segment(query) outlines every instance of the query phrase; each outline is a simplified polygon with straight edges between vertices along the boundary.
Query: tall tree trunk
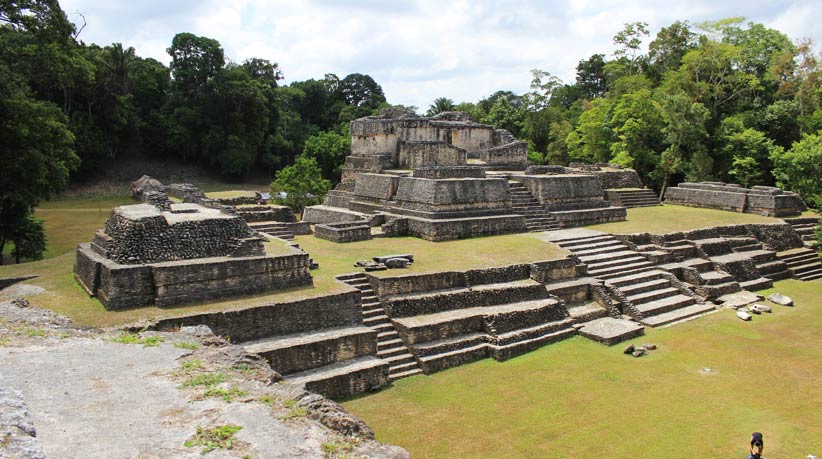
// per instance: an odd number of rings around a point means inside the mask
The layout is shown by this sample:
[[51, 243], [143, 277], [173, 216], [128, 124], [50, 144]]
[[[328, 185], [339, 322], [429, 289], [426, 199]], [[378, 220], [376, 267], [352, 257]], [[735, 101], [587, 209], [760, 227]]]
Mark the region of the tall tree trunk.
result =
[[667, 183], [669, 175], [670, 174], [666, 173], [665, 172], [663, 182], [661, 188], [659, 200], [660, 199], [661, 202], [664, 198], [665, 193], [667, 188]]

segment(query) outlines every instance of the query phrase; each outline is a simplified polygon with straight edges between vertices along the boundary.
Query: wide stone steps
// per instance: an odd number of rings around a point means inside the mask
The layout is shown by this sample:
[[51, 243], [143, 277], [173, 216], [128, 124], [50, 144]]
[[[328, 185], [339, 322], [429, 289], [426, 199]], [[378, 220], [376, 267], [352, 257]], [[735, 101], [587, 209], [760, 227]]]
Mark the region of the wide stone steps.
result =
[[280, 222], [254, 222], [248, 224], [253, 230], [264, 233], [270, 236], [292, 241], [295, 237], [295, 234], [289, 229], [287, 225]]
[[377, 332], [377, 357], [385, 361], [388, 365], [388, 378], [393, 381], [405, 377], [421, 373], [418, 363], [405, 344], [401, 339], [394, 325], [387, 315], [365, 274], [358, 273], [353, 275], [337, 276], [338, 279], [360, 290], [363, 324]]
[[671, 296], [640, 304], [634, 306], [642, 313], [645, 318], [664, 313], [687, 306], [695, 304], [696, 302], [693, 298], [680, 294], [676, 294]]
[[588, 274], [593, 277], [605, 280], [615, 277], [619, 277], [625, 274], [632, 274], [654, 268], [653, 264], [642, 258], [630, 259], [626, 259], [615, 262], [609, 263], [608, 267], [601, 268], [599, 267], [589, 267]]
[[616, 193], [618, 197], [618, 202], [612, 204], [630, 208], [635, 207], [654, 206], [661, 205], [658, 197], [653, 190], [647, 189], [643, 189], [639, 190], [612, 190], [608, 193]]
[[512, 202], [512, 209], [515, 214], [523, 215], [526, 220], [526, 228], [532, 232], [539, 232], [560, 229], [560, 225], [552, 215], [544, 209], [544, 208], [534, 196], [526, 189], [524, 185], [518, 182], [509, 181], [509, 190]]
[[663, 271], [656, 269], [639, 273], [627, 274], [620, 276], [616, 276], [606, 281], [606, 284], [615, 287], [620, 288], [653, 281], [663, 279], [665, 274]]
[[638, 306], [639, 305], [674, 296], [679, 294], [679, 290], [672, 287], [665, 287], [628, 296], [627, 299], [633, 304]]
[[335, 398], [350, 393], [361, 393], [373, 389], [368, 386], [374, 378], [370, 375], [383, 373], [387, 378], [389, 371], [389, 366], [384, 360], [376, 357], [368, 356], [349, 360], [289, 375], [285, 379], [285, 383], [305, 387], [306, 390], [319, 393], [331, 398]]
[[710, 303], [697, 303], [664, 313], [644, 318], [640, 322], [645, 325], [653, 327], [658, 327], [687, 319], [693, 318], [715, 310], [715, 306]]
[[600, 305], [594, 301], [587, 301], [587, 302], [567, 304], [568, 311], [571, 318], [577, 323], [583, 323], [609, 316], [608, 311]]
[[799, 280], [808, 281], [822, 278], [822, 260], [820, 260], [818, 252], [809, 248], [802, 248], [778, 253], [777, 258], [785, 263], [790, 273]]
[[664, 278], [659, 278], [643, 282], [625, 285], [619, 288], [620, 291], [627, 296], [636, 295], [664, 288], [670, 285], [670, 282]]

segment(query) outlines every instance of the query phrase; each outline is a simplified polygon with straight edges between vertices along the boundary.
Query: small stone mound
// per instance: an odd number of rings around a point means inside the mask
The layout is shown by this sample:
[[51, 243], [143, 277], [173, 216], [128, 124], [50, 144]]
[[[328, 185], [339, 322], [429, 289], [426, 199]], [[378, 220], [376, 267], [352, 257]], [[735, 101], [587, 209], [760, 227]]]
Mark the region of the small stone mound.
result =
[[785, 306], [793, 306], [794, 302], [791, 298], [785, 295], [779, 293], [775, 293], [768, 296], [767, 299], [773, 303]]

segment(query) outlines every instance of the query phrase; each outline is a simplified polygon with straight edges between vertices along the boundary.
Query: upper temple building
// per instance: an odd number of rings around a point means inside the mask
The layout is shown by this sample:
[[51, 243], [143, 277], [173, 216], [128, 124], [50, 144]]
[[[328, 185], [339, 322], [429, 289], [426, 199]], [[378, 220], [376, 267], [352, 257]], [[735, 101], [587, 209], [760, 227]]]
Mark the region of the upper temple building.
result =
[[[625, 207], [613, 207], [606, 198], [605, 188], [625, 188], [623, 181], [641, 186], [634, 170], [607, 167], [609, 173], [601, 173], [598, 166], [589, 166], [585, 169], [557, 167], [528, 168], [526, 143], [518, 140], [508, 131], [473, 122], [464, 112], [445, 112], [432, 117], [421, 117], [409, 112], [387, 110], [380, 114], [351, 121], [351, 155], [346, 158], [341, 183], [329, 193], [322, 205], [305, 208], [304, 220], [324, 227], [316, 234], [356, 235], [355, 227], [363, 228], [366, 238], [372, 232], [365, 226], [382, 228], [376, 233], [389, 236], [409, 235], [435, 241], [498, 234], [545, 230], [625, 219]], [[619, 185], [611, 187], [602, 182], [604, 178], [618, 176]], [[353, 240], [334, 235], [333, 240]]]

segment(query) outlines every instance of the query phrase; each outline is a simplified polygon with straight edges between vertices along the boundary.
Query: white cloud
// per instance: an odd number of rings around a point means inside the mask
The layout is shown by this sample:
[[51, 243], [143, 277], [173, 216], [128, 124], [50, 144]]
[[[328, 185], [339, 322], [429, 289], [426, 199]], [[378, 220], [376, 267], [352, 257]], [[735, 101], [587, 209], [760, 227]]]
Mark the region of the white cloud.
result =
[[546, 70], [569, 82], [574, 80], [576, 63], [596, 53], [611, 54], [611, 38], [626, 22], [647, 21], [652, 34], [676, 20], [688, 20], [693, 23], [742, 15], [788, 34], [793, 39], [809, 36], [819, 42], [822, 38], [817, 26], [822, 18], [822, 11], [813, 0], [781, 1], [725, 1], [660, 2], [649, 0], [571, 0], [559, 1], [519, 0], [502, 3], [485, 0], [390, 2], [378, 0], [337, 1], [333, 0], [184, 0], [180, 1], [62, 0], [61, 5], [67, 13], [82, 12], [89, 23], [80, 38], [103, 45], [116, 42], [135, 47], [139, 55], [169, 62], [166, 49], [177, 32], [190, 32], [219, 40], [229, 58], [237, 63], [254, 56], [278, 62], [288, 82], [322, 77], [326, 73], [335, 73], [341, 77], [351, 73], [370, 74], [384, 89], [389, 102], [426, 108], [436, 97], [446, 96], [458, 101], [475, 101], [498, 90], [527, 91], [532, 67]]

